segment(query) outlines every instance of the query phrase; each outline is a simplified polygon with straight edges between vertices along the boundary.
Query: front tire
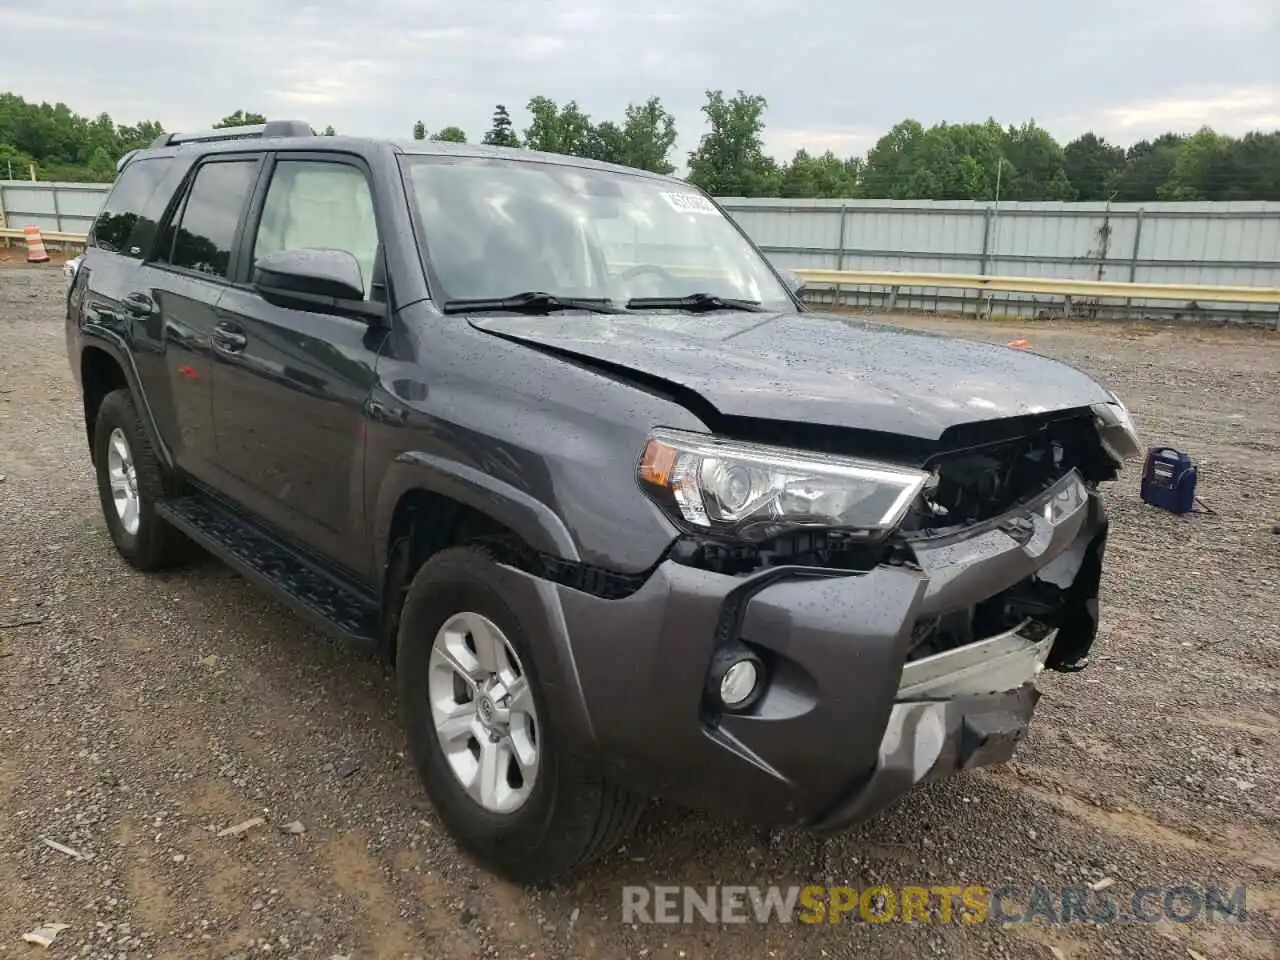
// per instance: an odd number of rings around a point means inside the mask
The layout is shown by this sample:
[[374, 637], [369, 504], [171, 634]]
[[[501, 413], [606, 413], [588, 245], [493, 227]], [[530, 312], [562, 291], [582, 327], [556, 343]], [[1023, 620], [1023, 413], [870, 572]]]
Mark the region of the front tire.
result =
[[131, 566], [144, 571], [157, 570], [180, 562], [188, 556], [190, 543], [181, 533], [156, 514], [156, 505], [168, 495], [164, 472], [143, 427], [129, 390], [123, 388], [110, 392], [100, 403], [94, 426], [94, 456], [99, 494], [107, 527], [118, 552]]
[[396, 666], [401, 710], [409, 745], [420, 777], [445, 826], [463, 847], [487, 865], [517, 882], [534, 884], [554, 880], [609, 852], [632, 830], [645, 800], [586, 770], [559, 740], [523, 625], [501, 596], [493, 554], [479, 547], [456, 547], [437, 553], [420, 568], [407, 594], [399, 626]]

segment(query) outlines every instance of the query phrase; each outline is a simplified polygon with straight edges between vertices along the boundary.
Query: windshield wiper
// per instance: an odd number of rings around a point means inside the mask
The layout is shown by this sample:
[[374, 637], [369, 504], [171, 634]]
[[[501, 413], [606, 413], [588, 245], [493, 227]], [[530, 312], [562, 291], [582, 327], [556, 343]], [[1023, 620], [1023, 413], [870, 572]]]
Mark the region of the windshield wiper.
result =
[[456, 299], [447, 300], [440, 307], [446, 313], [454, 313], [496, 311], [541, 314], [562, 310], [581, 310], [602, 313], [615, 313], [622, 312], [607, 298], [584, 298], [562, 297], [543, 291], [527, 291], [503, 297]]
[[633, 298], [626, 303], [627, 308], [634, 310], [669, 309], [684, 310], [694, 312], [704, 312], [716, 310], [757, 311], [763, 309], [759, 301], [720, 297], [709, 293], [699, 292], [677, 297], [651, 297]]

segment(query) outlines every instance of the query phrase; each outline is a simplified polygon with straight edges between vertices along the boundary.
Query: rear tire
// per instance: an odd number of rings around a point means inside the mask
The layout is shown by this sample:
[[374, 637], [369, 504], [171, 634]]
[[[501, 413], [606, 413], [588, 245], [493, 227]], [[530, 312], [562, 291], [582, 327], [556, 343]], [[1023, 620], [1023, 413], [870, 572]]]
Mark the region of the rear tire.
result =
[[99, 406], [94, 427], [94, 458], [101, 504], [108, 529], [118, 552], [131, 566], [144, 571], [153, 571], [177, 564], [189, 558], [192, 552], [191, 542], [156, 514], [156, 505], [169, 494], [163, 469], [144, 429], [128, 388], [120, 388], [106, 395]]
[[[495, 576], [495, 557], [482, 547], [450, 547], [432, 557], [416, 573], [402, 609], [396, 661], [399, 700], [409, 746], [423, 784], [445, 825], [461, 846], [482, 861], [483, 864], [520, 883], [539, 884], [564, 876], [615, 848], [633, 828], [646, 801], [593, 773], [572, 756], [557, 734], [523, 624], [503, 599]], [[497, 789], [485, 789], [479, 778], [488, 748], [506, 747]], [[440, 733], [442, 710], [457, 708], [470, 726], [458, 733]], [[484, 663], [496, 656], [501, 666], [491, 675], [500, 679], [478, 683], [461, 677], [486, 675]], [[471, 788], [463, 784], [470, 765], [467, 750], [475, 756]], [[472, 695], [477, 705], [472, 716], [464, 701]], [[452, 671], [459, 677], [451, 689], [445, 682]], [[498, 653], [485, 656], [481, 642]], [[442, 736], [453, 744], [447, 756]], [[522, 771], [533, 770], [530, 784]]]

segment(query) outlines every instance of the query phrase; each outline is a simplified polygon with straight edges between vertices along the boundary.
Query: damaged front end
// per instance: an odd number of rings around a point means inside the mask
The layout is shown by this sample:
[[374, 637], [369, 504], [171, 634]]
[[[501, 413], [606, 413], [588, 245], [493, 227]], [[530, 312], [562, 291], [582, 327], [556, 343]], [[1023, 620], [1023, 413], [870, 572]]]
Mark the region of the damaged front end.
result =
[[[1001, 422], [966, 424], [951, 430], [916, 462], [924, 481], [890, 532], [879, 535], [865, 529], [836, 529], [800, 523], [755, 541], [699, 535], [683, 537], [672, 554], [683, 563], [723, 573], [747, 576], [769, 568], [815, 568], [827, 571], [865, 572], [883, 564], [921, 571], [929, 585], [911, 632], [904, 671], [904, 693], [917, 675], [945, 676], [950, 663], [963, 676], [988, 675], [995, 689], [1011, 689], [1033, 678], [1040, 669], [1079, 670], [1085, 663], [1097, 630], [1097, 602], [1108, 523], [1096, 488], [1116, 477], [1124, 461], [1141, 451], [1127, 412], [1117, 399], [1113, 404]], [[992, 662], [980, 668], [965, 657], [949, 655], [976, 644], [978, 651], [1014, 648], [1031, 652], [1029, 661], [1017, 656], [998, 672]]]
[[[783, 577], [809, 568], [817, 575], [854, 577], [869, 583], [891, 570], [917, 575], [923, 586], [900, 633], [897, 689], [888, 700], [875, 763], [809, 824], [816, 829], [837, 829], [871, 813], [913, 785], [960, 770], [1007, 761], [1026, 732], [1039, 696], [1034, 680], [1045, 669], [1075, 671], [1084, 668], [1098, 630], [1098, 600], [1108, 523], [1097, 485], [1115, 478], [1124, 459], [1139, 449], [1122, 407], [1102, 413], [1089, 409], [957, 427], [916, 463], [924, 480], [888, 534], [873, 537], [866, 531], [797, 526], [756, 542], [687, 536], [675, 557], [691, 565], [752, 578], [771, 566]], [[852, 624], [868, 613], [851, 608], [846, 614]]]
[[1025, 437], [935, 459], [930, 480], [896, 538], [901, 560], [916, 566], [929, 578], [926, 593], [913, 624], [905, 663], [873, 768], [812, 826], [818, 830], [836, 830], [876, 812], [916, 785], [963, 770], [1007, 762], [1027, 732], [1040, 695], [1034, 681], [1043, 669], [1083, 670], [1097, 634], [1099, 591], [1108, 525], [1096, 485], [1114, 477], [1124, 458], [1137, 452], [1139, 444], [1125, 413], [1110, 420], [1067, 418]]
[[[1096, 485], [1114, 478], [1121, 464], [1117, 451], [1127, 449], [1095, 418], [1076, 416], [1051, 421], [1032, 434], [932, 459], [930, 480], [895, 536], [906, 562], [916, 565], [928, 576], [930, 588], [913, 630], [904, 673], [904, 688], [926, 669], [933, 675], [953, 661], [962, 675], [972, 671], [962, 652], [977, 644], [979, 649], [1014, 648], [1029, 653], [1022, 672], [995, 672], [1003, 685], [987, 689], [1009, 689], [1032, 679], [1041, 667], [1071, 671], [1082, 667], [1096, 635], [1098, 594], [1108, 525]], [[956, 585], [965, 580], [974, 584], [974, 590]]]
[[1114, 475], [1120, 461], [1103, 442], [1101, 429], [1091, 438], [1084, 422], [1066, 423], [1015, 443], [939, 459], [910, 519], [894, 538], [898, 561], [918, 568], [928, 578], [926, 590], [913, 622], [901, 676], [873, 766], [811, 825], [816, 831], [835, 831], [875, 813], [915, 786], [959, 771], [1007, 762], [1027, 732], [1040, 696], [1035, 681], [1043, 669], [1083, 670], [1097, 634], [1099, 591], [1108, 524], [1095, 484]]

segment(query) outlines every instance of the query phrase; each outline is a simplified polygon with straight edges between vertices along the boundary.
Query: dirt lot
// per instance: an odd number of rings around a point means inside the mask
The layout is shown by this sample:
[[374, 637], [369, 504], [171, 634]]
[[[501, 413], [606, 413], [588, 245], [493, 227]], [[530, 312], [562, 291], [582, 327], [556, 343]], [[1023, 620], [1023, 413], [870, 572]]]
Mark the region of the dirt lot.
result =
[[[12, 264], [0, 270], [0, 957], [325, 957], [836, 958], [861, 956], [1036, 957], [1276, 957], [1280, 931], [1280, 537], [1270, 531], [1280, 520], [1280, 334], [1256, 331], [911, 321], [1002, 342], [1017, 337], [1099, 375], [1129, 401], [1145, 440], [1184, 446], [1199, 460], [1202, 497], [1215, 512], [1180, 519], [1142, 506], [1133, 473], [1107, 494], [1114, 521], [1100, 642], [1090, 670], [1047, 677], [1037, 725], [1013, 765], [944, 782], [912, 796], [880, 819], [828, 842], [792, 832], [770, 838], [698, 815], [656, 806], [627, 847], [569, 886], [534, 893], [495, 880], [456, 852], [421, 793], [405, 754], [390, 681], [379, 667], [326, 640], [213, 560], [163, 577], [134, 574], [113, 553], [96, 501], [76, 394], [64, 352], [60, 270]], [[620, 922], [623, 884], [1062, 885], [1104, 881], [1123, 912], [1140, 886], [1247, 887], [1248, 922], [1064, 925], [864, 923], [631, 926]], [[67, 924], [49, 950], [23, 943], [22, 934], [47, 921]], [[232, 837], [217, 832], [258, 815], [265, 823]], [[43, 837], [75, 850], [82, 859], [49, 847]]]

